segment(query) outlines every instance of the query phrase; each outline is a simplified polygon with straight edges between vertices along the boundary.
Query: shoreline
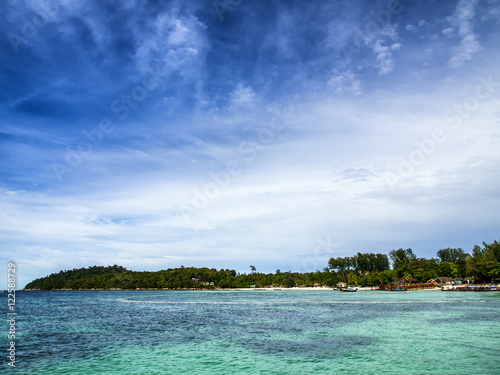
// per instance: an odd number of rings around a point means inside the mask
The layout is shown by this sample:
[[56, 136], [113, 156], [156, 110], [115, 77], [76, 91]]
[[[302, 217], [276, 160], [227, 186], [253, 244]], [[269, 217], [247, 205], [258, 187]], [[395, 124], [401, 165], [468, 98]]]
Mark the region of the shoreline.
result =
[[[53, 289], [49, 290], [33, 289], [20, 289], [15, 291], [18, 292], [20, 291], [25, 292], [34, 292], [41, 291], [45, 292], [56, 291], [220, 291], [226, 291], [231, 292], [240, 291], [244, 292], [255, 291], [271, 292], [278, 291], [337, 291], [337, 289], [333, 287], [268, 287], [258, 288], [253, 288], [174, 288], [138, 288], [132, 289], [110, 288], [73, 289]], [[430, 288], [414, 288], [403, 290], [401, 292], [406, 292], [420, 290], [437, 291], [441, 291], [443, 290], [441, 286], [438, 286]], [[378, 287], [353, 287], [360, 291], [389, 291], [384, 289], [378, 289]], [[467, 287], [487, 287], [492, 284], [468, 284]], [[446, 291], [454, 291], [450, 289], [443, 289]], [[5, 290], [1, 290], [0, 292], [8, 292]]]
[[[283, 291], [339, 291], [332, 287], [296, 287], [286, 288], [274, 287], [272, 288], [217, 288], [213, 289], [205, 288], [180, 288], [176, 289], [164, 288], [143, 288], [129, 289], [111, 288], [107, 289], [103, 288], [81, 289], [53, 289], [49, 290], [31, 289], [21, 289], [16, 291], [29, 292], [36, 292], [40, 291], [44, 292], [59, 291], [117, 291], [180, 291], [225, 291], [232, 292], [239, 291], [243, 292], [260, 291], [266, 292]], [[354, 287], [359, 291], [387, 291], [376, 288], [369, 287]], [[437, 290], [441, 291], [441, 287], [437, 287], [433, 288], [426, 288], [407, 290], [405, 291], [424, 290], [430, 290], [432, 291]]]

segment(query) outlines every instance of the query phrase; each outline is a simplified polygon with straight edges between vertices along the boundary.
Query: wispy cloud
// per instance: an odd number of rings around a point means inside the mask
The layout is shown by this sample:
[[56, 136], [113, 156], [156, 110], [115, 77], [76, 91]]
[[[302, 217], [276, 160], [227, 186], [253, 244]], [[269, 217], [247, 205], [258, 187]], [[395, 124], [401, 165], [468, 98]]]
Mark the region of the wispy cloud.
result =
[[238, 107], [244, 105], [250, 104], [254, 101], [256, 96], [254, 91], [253, 91], [251, 87], [243, 87], [243, 85], [239, 84], [232, 94], [231, 97], [231, 101], [232, 105]]
[[[476, 1], [460, 0], [457, 6], [454, 14], [448, 18], [449, 23], [454, 27], [454, 31], [461, 40], [460, 45], [454, 48], [454, 53], [448, 62], [449, 66], [455, 69], [461, 67], [463, 63], [469, 61], [480, 51], [481, 47], [477, 36], [474, 32], [474, 21]], [[448, 35], [453, 31], [448, 28], [443, 30], [443, 34]]]
[[399, 50], [401, 46], [401, 43], [395, 43], [390, 46], [383, 46], [383, 41], [379, 39], [380, 40], [376, 40], [373, 46], [373, 51], [376, 55], [377, 65], [379, 69], [379, 74], [383, 75], [388, 73], [392, 71], [394, 67], [394, 61], [392, 57], [392, 51]]
[[340, 94], [344, 92], [351, 93], [355, 95], [362, 95], [361, 83], [356, 74], [349, 70], [345, 71], [341, 73], [336, 70], [332, 71], [332, 76], [328, 82], [334, 89], [336, 93]]

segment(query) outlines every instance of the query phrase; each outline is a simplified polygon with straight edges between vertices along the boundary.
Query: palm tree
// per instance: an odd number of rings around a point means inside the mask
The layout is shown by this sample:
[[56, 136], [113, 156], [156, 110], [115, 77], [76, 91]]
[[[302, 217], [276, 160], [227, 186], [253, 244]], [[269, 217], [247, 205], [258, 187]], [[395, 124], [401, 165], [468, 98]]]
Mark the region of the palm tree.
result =
[[250, 268], [252, 272], [254, 281], [254, 284], [256, 284], [256, 267], [252, 265], [250, 265]]
[[413, 278], [411, 274], [410, 273], [406, 273], [403, 277], [403, 280], [407, 282], [408, 282]]

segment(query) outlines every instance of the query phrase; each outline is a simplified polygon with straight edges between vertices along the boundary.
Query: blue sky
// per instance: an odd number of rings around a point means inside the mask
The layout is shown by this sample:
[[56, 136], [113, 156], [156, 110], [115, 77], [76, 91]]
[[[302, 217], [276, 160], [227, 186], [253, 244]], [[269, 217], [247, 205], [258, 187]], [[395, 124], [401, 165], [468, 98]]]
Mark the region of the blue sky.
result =
[[[2, 262], [13, 260], [18, 264], [19, 287], [37, 277], [76, 267], [118, 264], [134, 270], [156, 270], [182, 266], [205, 266], [249, 272], [249, 264], [264, 272], [291, 270], [305, 272], [325, 268], [330, 257], [411, 247], [418, 256], [433, 257], [440, 248], [461, 247], [468, 252], [475, 244], [500, 238], [499, 196], [500, 136], [499, 1], [272, 1], [260, 2], [162, 1], [1, 1], [0, 84], [0, 238]], [[6, 287], [4, 266], [0, 287]]]

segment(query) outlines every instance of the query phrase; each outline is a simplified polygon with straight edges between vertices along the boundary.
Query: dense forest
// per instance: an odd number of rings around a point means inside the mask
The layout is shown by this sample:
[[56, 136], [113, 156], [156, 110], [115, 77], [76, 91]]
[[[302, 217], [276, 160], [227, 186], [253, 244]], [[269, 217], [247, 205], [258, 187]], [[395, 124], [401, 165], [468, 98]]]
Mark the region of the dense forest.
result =
[[434, 259], [418, 258], [411, 249], [391, 250], [388, 255], [379, 253], [358, 253], [351, 257], [331, 258], [323, 271], [304, 273], [291, 272], [259, 273], [255, 266], [250, 266], [250, 272], [241, 274], [233, 270], [185, 267], [151, 272], [131, 271], [117, 265], [104, 267], [100, 266], [62, 271], [33, 281], [26, 285], [26, 289], [52, 290], [57, 289], [127, 289], [148, 288], [193, 289], [237, 288], [254, 287], [334, 286], [338, 282], [367, 286], [389, 284], [396, 281], [411, 282], [426, 282], [441, 277], [471, 279], [478, 283], [491, 282], [500, 278], [500, 243], [496, 241], [490, 244], [483, 242], [482, 246], [476, 245], [472, 250], [472, 254], [465, 253], [461, 248], [448, 248], [439, 250]]

